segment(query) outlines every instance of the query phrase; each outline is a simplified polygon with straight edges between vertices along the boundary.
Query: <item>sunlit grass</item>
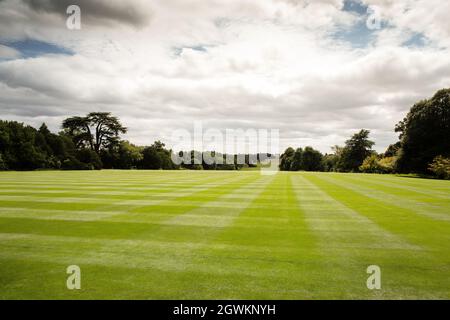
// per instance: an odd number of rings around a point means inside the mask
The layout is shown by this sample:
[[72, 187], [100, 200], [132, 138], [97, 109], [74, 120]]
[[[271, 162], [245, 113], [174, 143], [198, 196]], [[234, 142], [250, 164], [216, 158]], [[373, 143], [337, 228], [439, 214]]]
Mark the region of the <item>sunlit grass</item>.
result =
[[[118, 299], [325, 299], [356, 298], [371, 299], [450, 298], [450, 182], [394, 176], [314, 173], [280, 173], [274, 176], [262, 176], [256, 171], [231, 172], [157, 171], [102, 171], [98, 172], [0, 172], [0, 298], [75, 299], [109, 298]], [[66, 285], [68, 265], [80, 265], [82, 275], [81, 290], [67, 290]], [[368, 265], [377, 265], [381, 268], [382, 290], [369, 290], [366, 285]]]

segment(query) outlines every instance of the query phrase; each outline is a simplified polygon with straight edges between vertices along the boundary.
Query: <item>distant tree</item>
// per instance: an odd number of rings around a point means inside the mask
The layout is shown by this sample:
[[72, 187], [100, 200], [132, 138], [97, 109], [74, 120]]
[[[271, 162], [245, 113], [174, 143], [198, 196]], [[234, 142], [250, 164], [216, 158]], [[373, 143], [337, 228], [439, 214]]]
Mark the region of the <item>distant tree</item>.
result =
[[144, 169], [157, 170], [161, 169], [162, 167], [162, 160], [159, 153], [158, 153], [157, 149], [152, 146], [144, 148], [143, 153], [143, 159], [142, 159], [140, 168]]
[[281, 171], [319, 171], [323, 170], [323, 165], [322, 161], [323, 155], [318, 151], [309, 146], [304, 149], [298, 147], [294, 152], [294, 149], [290, 147], [281, 155], [280, 160], [280, 164], [279, 166]]
[[302, 161], [303, 149], [301, 148], [297, 148], [295, 151], [293, 156], [292, 157], [292, 158], [289, 170], [292, 171], [297, 171], [302, 170]]
[[301, 170], [308, 171], [319, 171], [323, 170], [322, 164], [323, 154], [309, 146], [303, 150], [301, 158], [301, 162], [300, 166]]
[[372, 147], [375, 143], [368, 138], [370, 133], [371, 132], [368, 130], [363, 129], [355, 134], [350, 139], [345, 142], [345, 146], [342, 150], [338, 164], [338, 169], [341, 171], [348, 171], [357, 172], [365, 159], [373, 153]]
[[7, 164], [6, 163], [3, 159], [3, 156], [0, 152], [0, 171], [8, 170]]
[[14, 121], [0, 121], [0, 154], [2, 154], [3, 163], [3, 167], [13, 170], [32, 170], [40, 168], [45, 168], [47, 157], [46, 153], [37, 142], [36, 138], [38, 133], [36, 129]]
[[84, 117], [77, 116], [68, 118], [63, 121], [62, 127], [65, 131], [72, 139], [78, 149], [87, 148], [99, 154], [101, 149], [109, 147], [112, 143], [117, 143], [120, 134], [123, 134], [127, 132], [127, 128], [122, 125], [117, 117], [111, 115], [111, 113], [105, 112], [93, 112]]
[[112, 144], [106, 149], [101, 150], [101, 158], [104, 168], [109, 169], [130, 169], [137, 168], [140, 162], [143, 158], [143, 153], [142, 155], [143, 148], [136, 146], [132, 144], [128, 141], [124, 140], [117, 143]]
[[120, 168], [127, 169], [135, 168], [137, 167], [139, 162], [143, 159], [142, 148], [134, 145], [127, 141], [121, 141], [119, 145], [119, 158]]
[[285, 151], [280, 157], [280, 163], [279, 167], [281, 171], [289, 171], [291, 168], [291, 166], [295, 152], [296, 151], [292, 148], [290, 147], [285, 150]]
[[450, 89], [442, 89], [435, 94], [431, 99], [421, 101], [415, 104], [404, 119], [397, 124], [396, 131], [400, 133], [401, 149], [398, 154], [397, 169], [401, 172], [405, 172], [428, 173], [428, 165], [438, 156], [450, 157]]
[[77, 160], [78, 160], [83, 163], [86, 164], [86, 169], [93, 170], [98, 170], [102, 169], [102, 163], [99, 155], [94, 151], [86, 148], [84, 149], [77, 150], [76, 155]]
[[338, 157], [336, 154], [325, 154], [322, 159], [322, 167], [323, 171], [328, 172], [333, 172], [337, 171], [337, 167]]

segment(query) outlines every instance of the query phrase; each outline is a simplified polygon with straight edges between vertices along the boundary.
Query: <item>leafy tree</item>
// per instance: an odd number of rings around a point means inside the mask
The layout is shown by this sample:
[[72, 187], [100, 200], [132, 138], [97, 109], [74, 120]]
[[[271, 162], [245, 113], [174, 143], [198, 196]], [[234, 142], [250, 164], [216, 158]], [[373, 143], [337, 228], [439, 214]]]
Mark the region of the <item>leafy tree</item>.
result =
[[373, 153], [372, 147], [375, 143], [368, 138], [371, 131], [368, 130], [363, 129], [355, 134], [350, 139], [345, 142], [345, 146], [342, 150], [340, 158], [338, 164], [338, 169], [341, 171], [348, 171], [357, 172], [365, 159]]
[[141, 163], [140, 168], [145, 169], [157, 170], [162, 168], [162, 160], [159, 153], [158, 153], [157, 149], [151, 146], [152, 147], [148, 147], [144, 148], [143, 153], [143, 158]]
[[292, 171], [297, 171], [302, 170], [302, 158], [303, 152], [302, 148], [297, 148], [292, 158], [291, 164], [289, 170]]
[[426, 173], [428, 170], [428, 165], [432, 162], [434, 158], [440, 155], [446, 157], [450, 157], [450, 89], [442, 89], [435, 94], [431, 99], [421, 101], [415, 104], [404, 119], [397, 124], [396, 131], [400, 133], [401, 148], [397, 164], [397, 169], [401, 172], [407, 172]]
[[301, 167], [300, 165], [301, 170], [308, 171], [320, 171], [323, 169], [322, 166], [322, 161], [323, 155], [318, 151], [309, 146], [307, 147], [306, 147], [302, 153], [301, 162]]
[[3, 167], [13, 170], [32, 170], [45, 167], [47, 155], [36, 142], [37, 130], [33, 128], [14, 121], [0, 121], [0, 154], [2, 154], [3, 162]]
[[384, 155], [386, 157], [393, 157], [397, 156], [398, 153], [401, 148], [401, 143], [400, 141], [394, 144], [389, 145], [389, 146], [385, 152]]
[[319, 171], [323, 169], [322, 162], [323, 155], [318, 151], [309, 146], [304, 149], [298, 147], [294, 152], [294, 149], [290, 147], [281, 155], [280, 160], [280, 171], [297, 171], [301, 170], [308, 171]]
[[326, 172], [333, 172], [337, 171], [337, 164], [339, 160], [339, 157], [335, 154], [325, 154], [322, 159], [322, 170]]
[[119, 168], [126, 169], [136, 168], [138, 166], [139, 162], [143, 160], [142, 148], [134, 145], [127, 141], [121, 141], [119, 145]]
[[143, 148], [136, 146], [132, 144], [128, 141], [122, 141], [110, 145], [107, 149], [103, 149], [100, 154], [104, 169], [132, 169], [138, 167], [143, 158], [143, 153], [142, 155]]
[[3, 157], [1, 153], [0, 154], [0, 171], [8, 170], [7, 164], [6, 163], [3, 159]]
[[99, 154], [101, 149], [107, 148], [112, 144], [117, 142], [121, 133], [123, 134], [127, 132], [127, 128], [122, 125], [117, 117], [111, 115], [111, 113], [105, 112], [93, 112], [84, 117], [77, 116], [68, 118], [63, 121], [62, 127], [65, 131], [72, 139], [78, 149], [83, 148], [89, 148], [93, 151]]
[[285, 150], [285, 151], [280, 157], [280, 164], [279, 166], [281, 171], [289, 171], [291, 168], [291, 163], [292, 163], [295, 152], [296, 151], [292, 148], [290, 147]]
[[98, 170], [102, 169], [102, 163], [99, 156], [95, 151], [88, 149], [84, 148], [86, 149], [81, 149], [76, 152], [76, 157], [80, 162], [85, 164], [86, 165], [86, 169], [93, 170]]

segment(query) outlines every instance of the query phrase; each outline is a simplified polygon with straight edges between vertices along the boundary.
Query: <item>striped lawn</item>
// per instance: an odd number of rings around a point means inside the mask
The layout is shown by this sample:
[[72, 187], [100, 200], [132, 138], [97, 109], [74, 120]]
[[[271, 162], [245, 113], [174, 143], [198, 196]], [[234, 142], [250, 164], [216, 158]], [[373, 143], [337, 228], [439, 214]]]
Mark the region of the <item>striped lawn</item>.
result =
[[[258, 172], [130, 171], [102, 171], [98, 172], [0, 172], [0, 299], [328, 299], [450, 299], [450, 182], [387, 175], [305, 173], [280, 173], [274, 176], [262, 176]], [[77, 264], [81, 269], [81, 290], [66, 289], [66, 267]], [[382, 290], [369, 290], [366, 285], [368, 265], [381, 266]]]

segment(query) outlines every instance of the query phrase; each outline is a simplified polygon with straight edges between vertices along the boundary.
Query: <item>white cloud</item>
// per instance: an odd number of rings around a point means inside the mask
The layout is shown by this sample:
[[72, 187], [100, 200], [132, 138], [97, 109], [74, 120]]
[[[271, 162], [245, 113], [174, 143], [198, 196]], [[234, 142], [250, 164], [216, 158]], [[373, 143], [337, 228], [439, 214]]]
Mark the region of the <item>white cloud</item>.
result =
[[[212, 0], [132, 1], [130, 12], [119, 16], [122, 4], [103, 1], [82, 7], [82, 31], [65, 30], [64, 15], [55, 1], [25, 1], [29, 4], [7, 0], [0, 2], [0, 38], [26, 39], [31, 38], [49, 42], [73, 49], [75, 56], [46, 55], [35, 58], [0, 62], [0, 118], [16, 119], [37, 125], [44, 120], [56, 130], [65, 116], [97, 110], [113, 111], [130, 129], [128, 136], [135, 143], [148, 144], [158, 137], [168, 142], [173, 129], [180, 127], [191, 129], [193, 121], [203, 120], [205, 127], [230, 128], [277, 128], [281, 129], [282, 147], [312, 145], [328, 152], [331, 145], [343, 143], [351, 133], [361, 128], [371, 129], [380, 151], [395, 140], [394, 126], [416, 100], [431, 96], [437, 89], [450, 86], [450, 65], [448, 23], [439, 10], [431, 9], [425, 1], [407, 2], [402, 6], [390, 1], [370, 1], [381, 7], [392, 28], [376, 32], [376, 41], [367, 48], [355, 49], [329, 36], [339, 28], [353, 26], [361, 18], [354, 14], [342, 11], [343, 1], [235, 0], [226, 1]], [[432, 42], [424, 48], [407, 48], [400, 45], [414, 33], [422, 33]], [[412, 23], [413, 17], [427, 19], [430, 14], [436, 16], [432, 23]], [[102, 6], [108, 6], [109, 10], [100, 13]], [[446, 0], [433, 3], [446, 6]]]
[[7, 46], [3, 45], [0, 44], [0, 59], [7, 59], [16, 58], [20, 56], [20, 53], [16, 50]]

